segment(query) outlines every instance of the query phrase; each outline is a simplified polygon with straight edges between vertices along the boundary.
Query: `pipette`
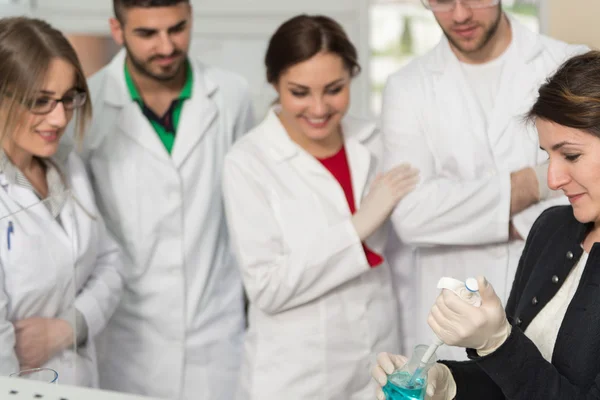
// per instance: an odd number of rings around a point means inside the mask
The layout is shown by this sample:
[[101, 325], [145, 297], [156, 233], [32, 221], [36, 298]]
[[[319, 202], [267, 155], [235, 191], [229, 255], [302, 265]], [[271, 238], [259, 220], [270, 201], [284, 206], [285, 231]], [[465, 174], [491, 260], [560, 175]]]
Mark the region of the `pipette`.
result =
[[[461, 282], [453, 279], [454, 283], [443, 281], [448, 278], [442, 278], [438, 284], [438, 288], [443, 288], [451, 290], [457, 294], [463, 300], [477, 307], [481, 306], [481, 301], [480, 297], [475, 295], [478, 291], [478, 284], [476, 279], [472, 278], [467, 279], [464, 285], [465, 291], [460, 291], [464, 288], [456, 288], [456, 282]], [[418, 367], [412, 375], [407, 384], [409, 387], [415, 385], [417, 379], [419, 379], [425, 366], [429, 363], [430, 359], [440, 346], [444, 344], [443, 341], [436, 336], [433, 342], [423, 356]]]

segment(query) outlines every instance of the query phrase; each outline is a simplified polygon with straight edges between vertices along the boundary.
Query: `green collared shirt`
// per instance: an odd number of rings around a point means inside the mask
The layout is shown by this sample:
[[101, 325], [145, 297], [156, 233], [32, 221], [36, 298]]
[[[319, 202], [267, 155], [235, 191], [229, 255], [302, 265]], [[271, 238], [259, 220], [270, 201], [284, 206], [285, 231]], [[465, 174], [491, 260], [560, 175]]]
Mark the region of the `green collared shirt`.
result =
[[191, 98], [193, 85], [193, 72], [189, 61], [186, 61], [186, 81], [178, 97], [173, 102], [165, 114], [161, 117], [156, 115], [144, 102], [134, 83], [126, 63], [124, 69], [125, 79], [131, 98], [138, 103], [143, 113], [149, 121], [169, 154], [171, 153], [184, 101]]

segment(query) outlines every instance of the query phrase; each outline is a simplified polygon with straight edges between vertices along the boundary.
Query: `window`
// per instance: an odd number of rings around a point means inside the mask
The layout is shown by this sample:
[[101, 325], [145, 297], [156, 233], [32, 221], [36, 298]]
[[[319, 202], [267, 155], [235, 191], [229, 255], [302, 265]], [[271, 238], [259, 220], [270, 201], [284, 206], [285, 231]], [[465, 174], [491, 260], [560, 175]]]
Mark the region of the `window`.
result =
[[[371, 32], [370, 36], [371, 58], [370, 62], [371, 98], [371, 109], [374, 115], [379, 115], [381, 107], [381, 92], [388, 76], [396, 71], [415, 57], [428, 51], [437, 44], [442, 33], [431, 12], [424, 7], [419, 0], [372, 0], [370, 11]], [[540, 28], [538, 0], [502, 0], [504, 10], [512, 15], [535, 32], [539, 32]]]

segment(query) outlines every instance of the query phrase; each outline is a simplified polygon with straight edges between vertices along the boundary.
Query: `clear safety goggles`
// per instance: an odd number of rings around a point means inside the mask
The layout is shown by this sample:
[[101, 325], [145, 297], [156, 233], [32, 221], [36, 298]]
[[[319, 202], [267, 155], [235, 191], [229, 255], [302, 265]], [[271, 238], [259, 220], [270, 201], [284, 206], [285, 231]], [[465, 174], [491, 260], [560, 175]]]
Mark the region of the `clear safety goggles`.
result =
[[465, 7], [472, 9], [486, 8], [498, 5], [501, 0], [421, 0], [423, 5], [428, 9], [435, 12], [446, 12], [451, 11], [455, 9], [457, 3], [459, 2]]

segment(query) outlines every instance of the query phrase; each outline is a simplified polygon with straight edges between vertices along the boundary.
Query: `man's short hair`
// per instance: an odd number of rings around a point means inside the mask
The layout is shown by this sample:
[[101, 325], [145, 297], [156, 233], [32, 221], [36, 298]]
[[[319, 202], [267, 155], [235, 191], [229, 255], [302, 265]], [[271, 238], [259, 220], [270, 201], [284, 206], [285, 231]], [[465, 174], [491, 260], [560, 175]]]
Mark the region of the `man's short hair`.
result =
[[124, 11], [130, 8], [140, 7], [144, 8], [163, 7], [173, 6], [182, 3], [189, 3], [191, 0], [113, 0], [113, 5], [115, 17], [122, 23], [124, 22]]

